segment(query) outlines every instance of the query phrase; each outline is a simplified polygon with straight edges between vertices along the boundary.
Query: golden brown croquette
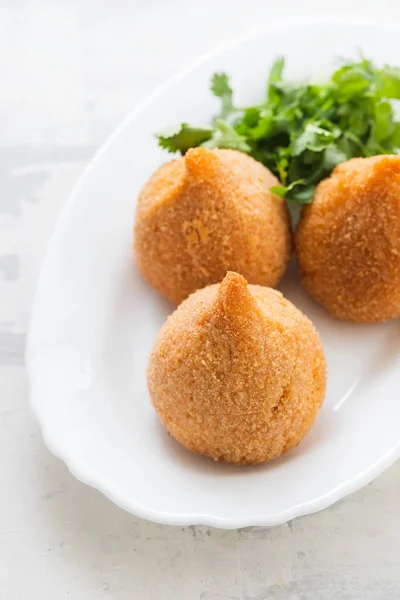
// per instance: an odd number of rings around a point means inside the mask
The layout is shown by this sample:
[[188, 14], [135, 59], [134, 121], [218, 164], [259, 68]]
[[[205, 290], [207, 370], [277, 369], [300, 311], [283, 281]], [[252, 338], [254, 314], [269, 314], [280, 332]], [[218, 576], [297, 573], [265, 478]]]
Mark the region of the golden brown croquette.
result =
[[188, 151], [186, 156], [162, 165], [144, 186], [138, 200], [135, 228], [135, 251], [140, 270], [153, 287], [172, 302], [178, 304], [191, 293], [209, 284], [220, 282], [228, 270], [234, 270], [244, 275], [250, 282], [270, 286], [276, 285], [286, 268], [289, 260], [291, 247], [291, 235], [288, 214], [284, 201], [271, 193], [268, 189], [279, 182], [268, 169], [252, 158], [240, 152], [231, 150], [210, 150], [200, 147]]
[[336, 318], [358, 322], [376, 322], [389, 320], [400, 316], [400, 155], [381, 155], [369, 158], [355, 158], [336, 167], [331, 176], [318, 185], [313, 202], [305, 209], [296, 233], [295, 244], [302, 283], [313, 298], [324, 306]]
[[245, 279], [236, 273], [229, 272], [221, 283], [209, 286], [193, 294], [170, 316], [158, 335], [151, 356], [148, 369], [148, 384], [152, 402], [169, 433], [188, 449], [215, 459], [240, 464], [258, 463], [272, 459], [298, 445], [313, 424], [325, 394], [326, 378], [326, 365], [323, 350], [316, 331], [309, 319], [277, 291], [256, 285], [248, 285]]

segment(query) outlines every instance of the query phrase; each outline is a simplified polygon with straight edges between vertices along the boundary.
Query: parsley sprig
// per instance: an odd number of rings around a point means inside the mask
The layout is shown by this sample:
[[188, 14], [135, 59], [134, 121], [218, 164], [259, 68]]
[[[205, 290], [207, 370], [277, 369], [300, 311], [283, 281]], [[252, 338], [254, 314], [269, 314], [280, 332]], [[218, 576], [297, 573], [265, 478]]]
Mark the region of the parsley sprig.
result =
[[230, 148], [247, 153], [267, 166], [280, 179], [280, 185], [271, 188], [275, 193], [292, 201], [302, 204], [311, 202], [316, 184], [329, 174], [337, 164], [356, 156], [366, 157], [378, 154], [396, 153], [400, 147], [400, 123], [396, 115], [396, 100], [400, 100], [400, 68], [387, 66], [378, 70], [371, 61], [363, 58], [359, 61], [342, 64], [325, 83], [299, 83], [285, 80], [283, 76], [284, 60], [281, 56], [273, 64], [268, 79], [265, 100], [260, 104], [243, 108], [235, 106], [228, 76], [224, 73], [216, 73], [212, 78], [210, 91], [221, 100], [221, 108], [208, 127], [195, 127], [185, 123], [175, 130], [158, 134], [159, 145], [170, 152], [185, 154], [189, 148], [199, 146], [211, 148]]

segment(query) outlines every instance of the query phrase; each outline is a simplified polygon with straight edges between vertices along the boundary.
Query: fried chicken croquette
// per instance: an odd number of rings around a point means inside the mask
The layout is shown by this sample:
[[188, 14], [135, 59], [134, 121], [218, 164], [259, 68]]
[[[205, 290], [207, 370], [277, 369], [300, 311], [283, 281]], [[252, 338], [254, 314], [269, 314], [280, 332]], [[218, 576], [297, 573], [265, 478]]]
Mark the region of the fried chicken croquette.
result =
[[323, 350], [317, 333], [309, 319], [276, 290], [256, 285], [249, 285], [241, 275], [230, 271], [221, 283], [209, 286], [193, 294], [170, 316], [158, 335], [150, 359], [148, 370], [148, 385], [152, 402], [168, 432], [186, 448], [214, 459], [240, 464], [260, 463], [277, 457], [299, 444], [313, 424], [325, 394], [326, 380], [326, 365]]
[[251, 283], [275, 286], [287, 267], [291, 249], [291, 234], [288, 214], [284, 201], [268, 190], [279, 182], [266, 167], [247, 155], [233, 150], [211, 150], [199, 147], [188, 151], [185, 156], [162, 165], [145, 185], [139, 196], [135, 224], [135, 251], [139, 268], [144, 276], [157, 291], [177, 305], [191, 293], [209, 284], [220, 282], [228, 270], [234, 270], [244, 275]]
[[359, 322], [378, 322], [400, 317], [400, 155], [381, 155], [369, 158], [355, 158], [336, 167], [331, 176], [318, 185], [313, 202], [305, 209], [296, 233], [295, 240], [298, 264], [303, 285], [313, 298], [325, 307], [335, 318]]

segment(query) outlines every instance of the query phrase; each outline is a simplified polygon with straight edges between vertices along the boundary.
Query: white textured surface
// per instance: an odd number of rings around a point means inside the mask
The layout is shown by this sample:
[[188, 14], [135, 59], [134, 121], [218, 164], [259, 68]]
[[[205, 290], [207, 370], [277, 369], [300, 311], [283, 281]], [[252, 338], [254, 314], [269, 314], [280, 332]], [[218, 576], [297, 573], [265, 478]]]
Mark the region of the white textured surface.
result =
[[64, 466], [46, 451], [28, 406], [23, 357], [25, 334], [34, 285], [44, 248], [60, 209], [77, 178], [99, 144], [115, 125], [160, 82], [217, 42], [258, 24], [310, 16], [328, 15], [400, 23], [400, 4], [390, 0], [349, 2], [341, 0], [334, 2], [282, 0], [277, 4], [265, 0], [145, 1], [65, 0], [42, 2], [3, 0], [0, 4], [0, 75], [3, 83], [0, 98], [0, 584], [1, 600], [61, 599], [88, 600], [108, 599], [161, 600], [351, 600], [397, 600], [400, 596], [400, 467], [398, 463], [373, 484], [324, 512], [271, 529], [257, 528], [224, 532], [201, 527], [177, 528], [151, 524], [132, 517], [112, 505], [99, 494], [75, 481]]
[[[214, 109], [214, 99], [207, 91], [212, 72], [229, 72], [238, 91], [237, 102], [257, 101], [260, 82], [277, 47], [288, 60], [288, 72], [300, 77], [307, 71], [317, 73], [331, 65], [339, 38], [342, 55], [355, 57], [359, 48], [382, 64], [389, 56], [399, 64], [398, 28], [356, 26], [322, 21], [317, 24], [268, 27], [226, 44], [222, 50], [209, 52], [206, 59], [178, 76], [140, 110], [134, 112], [99, 153], [68, 202], [47, 251], [32, 314], [26, 365], [29, 374], [31, 402], [49, 448], [68, 465], [77, 478], [95, 487], [120, 506], [143, 518], [174, 525], [206, 525], [227, 528], [274, 525], [321, 510], [373, 480], [400, 457], [399, 422], [400, 331], [393, 323], [377, 324], [373, 327], [335, 322], [322, 308], [314, 304], [289, 270], [278, 287], [314, 322], [324, 347], [329, 375], [326, 397], [315, 426], [299, 448], [272, 464], [244, 470], [221, 464], [217, 465], [188, 453], [164, 432], [152, 408], [146, 385], [147, 360], [155, 337], [171, 309], [143, 280], [132, 259], [132, 217], [135, 201], [143, 182], [166, 159], [151, 133], [182, 119], [190, 123], [206, 120]], [[250, 70], [242, 68], [259, 56], [266, 57]], [[297, 55], [305, 36], [312, 42]], [[323, 39], [324, 45], [316, 57], [313, 48]]]

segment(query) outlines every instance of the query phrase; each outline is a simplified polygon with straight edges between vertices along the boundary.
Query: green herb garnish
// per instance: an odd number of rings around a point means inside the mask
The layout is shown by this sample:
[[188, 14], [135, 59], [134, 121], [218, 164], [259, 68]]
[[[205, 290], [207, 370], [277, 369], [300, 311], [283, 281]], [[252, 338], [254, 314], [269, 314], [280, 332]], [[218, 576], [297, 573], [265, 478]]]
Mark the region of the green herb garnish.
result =
[[236, 107], [233, 102], [233, 95], [228, 76], [224, 73], [213, 74], [210, 90], [221, 100], [221, 110], [208, 127], [194, 127], [183, 123], [178, 129], [158, 135], [159, 145], [171, 152], [180, 152], [183, 156], [190, 147], [202, 146], [210, 148], [231, 148], [247, 153], [267, 166], [279, 179], [281, 183], [271, 189], [278, 195], [301, 204], [311, 202], [316, 184], [331, 173], [336, 165], [352, 157], [396, 153], [400, 147], [400, 122], [396, 117], [395, 101], [400, 99], [400, 69], [387, 66], [379, 70], [367, 59], [344, 64], [334, 72], [329, 80], [323, 84], [290, 82], [283, 78], [284, 58], [278, 58], [271, 68], [264, 103], [244, 108]]

